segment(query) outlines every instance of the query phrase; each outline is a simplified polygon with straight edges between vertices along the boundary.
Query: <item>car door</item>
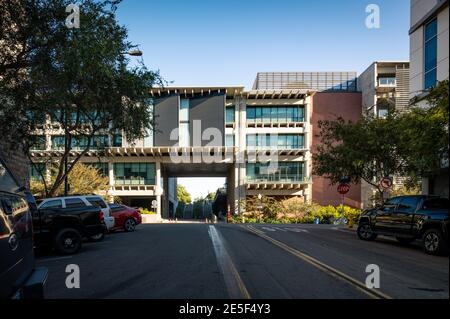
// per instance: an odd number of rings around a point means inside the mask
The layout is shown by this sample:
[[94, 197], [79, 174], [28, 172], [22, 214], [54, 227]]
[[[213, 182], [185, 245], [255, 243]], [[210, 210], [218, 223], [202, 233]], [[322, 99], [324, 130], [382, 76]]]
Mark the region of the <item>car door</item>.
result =
[[373, 223], [375, 231], [384, 233], [388, 233], [392, 232], [392, 228], [393, 216], [395, 210], [403, 197], [396, 197], [387, 200], [382, 206], [378, 209], [374, 218], [374, 223]]
[[90, 204], [101, 209], [103, 213], [105, 222], [107, 226], [108, 230], [114, 227], [115, 221], [114, 217], [111, 213], [111, 210], [107, 203], [100, 197], [98, 196], [90, 196], [85, 198]]
[[391, 227], [392, 232], [399, 235], [411, 235], [412, 228], [413, 224], [413, 218], [421, 198], [417, 196], [404, 196], [397, 207], [392, 214]]

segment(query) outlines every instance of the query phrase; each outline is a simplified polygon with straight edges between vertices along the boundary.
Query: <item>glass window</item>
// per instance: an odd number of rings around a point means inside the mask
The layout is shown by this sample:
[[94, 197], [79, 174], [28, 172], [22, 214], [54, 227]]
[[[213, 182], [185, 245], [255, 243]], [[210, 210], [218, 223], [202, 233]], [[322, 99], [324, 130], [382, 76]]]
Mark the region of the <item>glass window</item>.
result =
[[181, 146], [185, 147], [190, 146], [190, 140], [189, 123], [180, 123], [179, 130], [179, 146]]
[[256, 111], [254, 107], [248, 107], [246, 112], [247, 120], [247, 121], [252, 122], [254, 122], [255, 121]]
[[115, 134], [113, 137], [113, 147], [122, 147], [122, 134]]
[[46, 150], [46, 137], [44, 136], [35, 136], [35, 138], [31, 149], [34, 150]]
[[404, 197], [400, 203], [399, 207], [399, 211], [400, 210], [408, 212], [413, 212], [416, 208], [419, 201], [419, 198], [417, 197]]
[[30, 179], [35, 181], [37, 180], [41, 180], [41, 175], [45, 175], [46, 168], [46, 164], [44, 163], [35, 163], [31, 165], [30, 166]]
[[51, 137], [52, 143], [52, 150], [64, 150], [65, 146], [65, 137], [63, 136], [53, 136]]
[[449, 201], [448, 199], [440, 198], [432, 198], [434, 199], [429, 199], [425, 201], [423, 205], [423, 209], [427, 210], [440, 209], [448, 210], [449, 208]]
[[51, 200], [41, 204], [43, 205], [39, 208], [41, 209], [58, 208], [62, 208], [62, 200]]
[[101, 163], [95, 162], [97, 163], [83, 163], [86, 165], [97, 169], [98, 170], [100, 175], [106, 177], [109, 175], [109, 167], [108, 163]]
[[388, 108], [385, 108], [379, 107], [377, 111], [378, 113], [378, 117], [381, 118], [386, 118], [388, 116], [389, 112]]
[[255, 121], [258, 122], [262, 122], [262, 111], [261, 107], [257, 107], [255, 111]]
[[279, 107], [278, 112], [278, 122], [282, 122], [283, 123], [287, 121], [287, 108], [285, 107]]
[[228, 134], [226, 136], [225, 142], [225, 146], [228, 147], [234, 147], [235, 145], [234, 139], [234, 135]]
[[262, 110], [262, 114], [263, 122], [266, 123], [270, 123], [271, 121], [271, 108], [269, 107], [263, 107]]
[[189, 121], [189, 99], [180, 99], [180, 109], [179, 118], [180, 122], [183, 121]]
[[114, 163], [114, 173], [115, 183], [119, 185], [154, 185], [155, 183], [156, 168], [155, 163]]
[[437, 74], [436, 70], [437, 64], [437, 19], [435, 19], [429, 23], [425, 26], [424, 37], [425, 42], [424, 65], [424, 89], [428, 89], [432, 87], [436, 84], [437, 78]]
[[232, 107], [226, 107], [226, 123], [230, 123], [230, 124], [235, 122], [235, 110], [234, 106]]
[[99, 197], [86, 197], [87, 201], [93, 205], [93, 206], [101, 208], [107, 208], [107, 206], [103, 199]]
[[75, 208], [84, 207], [86, 206], [82, 200], [78, 198], [69, 198], [65, 199], [66, 208]]

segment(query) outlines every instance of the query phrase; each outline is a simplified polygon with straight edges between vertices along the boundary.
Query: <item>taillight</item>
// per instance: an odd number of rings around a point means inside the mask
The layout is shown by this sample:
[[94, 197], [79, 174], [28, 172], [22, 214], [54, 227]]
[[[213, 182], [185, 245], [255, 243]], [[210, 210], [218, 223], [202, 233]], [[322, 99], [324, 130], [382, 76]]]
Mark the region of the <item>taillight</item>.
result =
[[103, 221], [104, 221], [104, 215], [103, 211], [101, 211], [99, 217], [100, 215], [100, 220]]

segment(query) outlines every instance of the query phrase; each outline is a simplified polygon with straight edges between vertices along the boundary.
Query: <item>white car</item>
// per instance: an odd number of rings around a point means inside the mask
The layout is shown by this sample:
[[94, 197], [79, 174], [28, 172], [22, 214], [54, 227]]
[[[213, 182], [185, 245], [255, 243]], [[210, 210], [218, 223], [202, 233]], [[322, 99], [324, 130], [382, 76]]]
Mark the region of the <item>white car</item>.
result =
[[[38, 209], [53, 208], [74, 208], [88, 206], [95, 206], [101, 208], [104, 216], [104, 221], [109, 232], [114, 226], [114, 218], [111, 214], [110, 208], [106, 201], [102, 197], [95, 195], [90, 195], [86, 196], [75, 196], [61, 197], [49, 198], [44, 200], [38, 205]], [[100, 240], [103, 238], [103, 234], [98, 236], [100, 238], [91, 238], [94, 240]]]

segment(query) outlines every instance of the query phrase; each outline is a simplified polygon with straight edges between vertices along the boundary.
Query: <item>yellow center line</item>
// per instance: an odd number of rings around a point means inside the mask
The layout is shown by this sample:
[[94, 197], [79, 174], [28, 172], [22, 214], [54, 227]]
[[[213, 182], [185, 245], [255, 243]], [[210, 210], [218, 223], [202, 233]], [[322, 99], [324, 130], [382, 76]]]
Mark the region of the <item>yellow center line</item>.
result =
[[365, 284], [354, 278], [338, 270], [333, 267], [322, 262], [294, 248], [269, 236], [263, 232], [254, 227], [250, 225], [246, 227], [241, 225], [245, 229], [266, 240], [308, 263], [332, 276], [348, 283], [357, 289], [361, 291], [366, 294], [372, 298], [377, 299], [391, 299], [393, 298], [377, 290], [372, 289], [368, 288]]

